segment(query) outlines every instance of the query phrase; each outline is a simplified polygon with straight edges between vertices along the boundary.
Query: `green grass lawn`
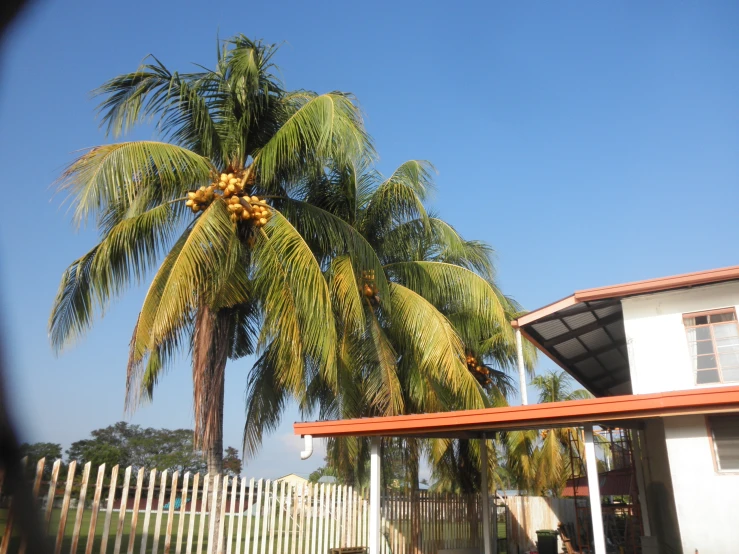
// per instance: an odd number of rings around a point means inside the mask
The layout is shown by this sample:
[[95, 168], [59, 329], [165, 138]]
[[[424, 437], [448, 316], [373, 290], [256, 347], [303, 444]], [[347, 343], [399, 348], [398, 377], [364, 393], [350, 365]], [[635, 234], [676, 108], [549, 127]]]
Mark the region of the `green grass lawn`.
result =
[[[76, 513], [76, 509], [70, 509], [68, 515], [62, 542], [62, 554], [70, 553]], [[84, 553], [86, 546], [91, 514], [87, 508], [83, 513], [80, 536], [77, 547], [77, 553]], [[92, 552], [99, 554], [105, 519], [105, 512], [100, 512], [96, 523], [93, 548]], [[123, 524], [120, 552], [124, 554], [128, 551], [129, 541], [131, 534], [131, 513], [127, 513]], [[112, 554], [114, 550], [119, 513], [115, 512], [111, 519], [110, 531], [106, 547], [106, 554]], [[140, 554], [144, 527], [144, 512], [139, 514], [133, 548], [134, 554]], [[52, 541], [56, 541], [56, 531], [59, 525], [61, 509], [53, 509], [51, 519], [50, 529], [54, 534], [49, 535]], [[147, 553], [153, 552], [153, 537], [156, 518], [156, 514], [151, 514], [148, 528]], [[164, 538], [169, 514], [163, 513], [160, 534], [158, 542], [158, 552], [164, 554]], [[180, 514], [174, 514], [173, 519], [171, 546], [170, 552], [174, 554]], [[262, 518], [258, 530], [254, 530], [254, 518], [252, 518], [252, 533], [250, 539], [251, 548], [246, 552], [251, 552], [255, 543], [261, 540]], [[197, 554], [197, 540], [201, 516], [195, 515], [195, 521], [193, 543], [193, 552]], [[182, 551], [185, 551], [188, 530], [191, 517], [188, 513], [185, 517], [182, 545]], [[0, 537], [4, 532], [7, 521], [7, 510], [0, 508]], [[9, 549], [10, 553], [18, 552], [20, 540], [15, 531]], [[209, 520], [206, 520], [202, 552], [206, 552]], [[506, 533], [505, 524], [498, 522], [498, 538], [503, 539]], [[234, 525], [234, 537], [231, 551], [235, 553], [236, 539], [236, 530]], [[286, 532], [283, 536], [283, 545], [290, 540]], [[246, 525], [242, 531], [242, 542], [246, 536]], [[505, 553], [504, 546], [499, 541], [501, 554]], [[224, 528], [227, 534], [229, 522], [227, 518]], [[273, 538], [276, 551], [277, 532]]]

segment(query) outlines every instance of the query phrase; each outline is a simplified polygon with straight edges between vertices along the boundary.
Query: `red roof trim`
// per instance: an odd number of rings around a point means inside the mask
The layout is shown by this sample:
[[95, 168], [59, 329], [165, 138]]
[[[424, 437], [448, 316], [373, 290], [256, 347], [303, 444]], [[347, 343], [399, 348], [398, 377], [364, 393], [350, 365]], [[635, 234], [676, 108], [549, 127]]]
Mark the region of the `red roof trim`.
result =
[[391, 436], [414, 435], [452, 436], [459, 432], [527, 428], [542, 428], [587, 423], [693, 414], [739, 411], [739, 386], [707, 388], [642, 395], [628, 395], [534, 405], [414, 415], [299, 423], [294, 423], [294, 434], [299, 435], [311, 435], [315, 437], [359, 436]]
[[578, 303], [652, 293], [689, 287], [723, 282], [735, 280], [739, 280], [739, 266], [728, 267], [659, 278], [602, 287], [581, 290], [568, 297], [528, 313], [511, 322], [513, 326], [517, 327], [529, 324]]

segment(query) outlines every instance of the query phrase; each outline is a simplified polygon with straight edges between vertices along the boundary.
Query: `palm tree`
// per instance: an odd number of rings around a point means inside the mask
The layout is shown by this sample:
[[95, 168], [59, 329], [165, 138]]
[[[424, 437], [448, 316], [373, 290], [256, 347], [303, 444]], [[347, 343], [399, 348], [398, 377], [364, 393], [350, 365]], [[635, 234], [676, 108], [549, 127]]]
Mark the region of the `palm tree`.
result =
[[[556, 496], [560, 495], [571, 472], [570, 457], [570, 434], [574, 432], [577, 437], [578, 430], [570, 427], [542, 430], [540, 443], [534, 455], [536, 471], [535, 487], [539, 492], [546, 493]], [[572, 389], [572, 381], [568, 374], [560, 370], [536, 376], [531, 382], [539, 390], [539, 403], [557, 402], [588, 398], [592, 396], [584, 389]]]
[[49, 321], [51, 343], [58, 353], [88, 330], [97, 314], [131, 285], [143, 283], [155, 268], [132, 338], [127, 373], [126, 405], [133, 409], [142, 398], [150, 398], [159, 377], [181, 352], [189, 352], [192, 361], [196, 447], [206, 450], [209, 473], [222, 473], [224, 373], [227, 361], [257, 353], [256, 375], [267, 364], [273, 372], [269, 378], [295, 397], [304, 397], [309, 375], [318, 374], [326, 386], [336, 388], [338, 339], [331, 321], [334, 296], [310, 247], [311, 240], [328, 244], [358, 267], [381, 271], [377, 258], [349, 225], [337, 224], [325, 228], [312, 212], [302, 213], [302, 229], [311, 229], [311, 236], [304, 235], [281, 213], [281, 200], [298, 193], [328, 165], [355, 163], [372, 155], [372, 146], [352, 96], [337, 92], [319, 95], [308, 91], [286, 92], [274, 75], [274, 47], [239, 35], [219, 45], [215, 69], [199, 69], [192, 73], [172, 72], [153, 56], [136, 71], [113, 78], [96, 92], [104, 97], [99, 109], [108, 134], [116, 138], [143, 122], [154, 118], [163, 141], [137, 141], [100, 145], [80, 155], [63, 174], [58, 187], [72, 198], [75, 223], [95, 222], [101, 241], [65, 270]]

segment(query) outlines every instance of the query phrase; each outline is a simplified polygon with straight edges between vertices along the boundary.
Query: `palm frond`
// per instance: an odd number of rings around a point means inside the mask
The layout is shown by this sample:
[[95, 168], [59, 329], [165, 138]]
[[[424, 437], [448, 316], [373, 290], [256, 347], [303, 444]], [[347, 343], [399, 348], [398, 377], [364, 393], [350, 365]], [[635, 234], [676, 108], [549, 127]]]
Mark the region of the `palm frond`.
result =
[[336, 382], [336, 333], [334, 325], [326, 324], [333, 321], [329, 287], [317, 261], [304, 239], [290, 223], [279, 212], [275, 212], [269, 223], [258, 237], [252, 252], [255, 270], [253, 279], [255, 291], [262, 300], [265, 313], [260, 341], [261, 349], [270, 344], [271, 364], [278, 368], [278, 382], [296, 395], [303, 394], [305, 362], [309, 359], [320, 368], [324, 379], [334, 387]]
[[254, 156], [254, 163], [263, 185], [269, 187], [281, 173], [302, 171], [306, 165], [319, 160], [336, 160], [341, 163], [361, 157], [372, 151], [371, 141], [364, 128], [359, 110], [350, 95], [338, 92], [334, 92], [321, 95], [314, 95], [307, 92], [284, 97], [284, 105], [287, 110], [285, 121], [274, 135]]
[[244, 458], [248, 459], [256, 455], [265, 435], [277, 428], [289, 397], [288, 390], [277, 382], [277, 368], [271, 365], [270, 360], [274, 359], [268, 347], [254, 365], [251, 371], [247, 382], [246, 403], [246, 418], [243, 437]]
[[466, 408], [483, 408], [484, 404], [479, 386], [463, 362], [464, 354], [464, 345], [448, 320], [425, 298], [412, 290], [396, 283], [390, 283], [391, 301], [393, 313], [391, 326], [389, 331], [398, 347], [405, 357], [410, 357], [412, 361], [407, 362], [415, 366], [429, 378], [442, 383], [463, 401]]
[[88, 151], [74, 161], [62, 175], [58, 184], [58, 189], [70, 195], [74, 204], [74, 221], [79, 225], [90, 218], [106, 214], [112, 205], [129, 206], [135, 202], [143, 187], [157, 186], [160, 199], [165, 201], [180, 198], [189, 190], [208, 183], [213, 167], [207, 159], [188, 150], [171, 144], [152, 141], [138, 141], [98, 146]]

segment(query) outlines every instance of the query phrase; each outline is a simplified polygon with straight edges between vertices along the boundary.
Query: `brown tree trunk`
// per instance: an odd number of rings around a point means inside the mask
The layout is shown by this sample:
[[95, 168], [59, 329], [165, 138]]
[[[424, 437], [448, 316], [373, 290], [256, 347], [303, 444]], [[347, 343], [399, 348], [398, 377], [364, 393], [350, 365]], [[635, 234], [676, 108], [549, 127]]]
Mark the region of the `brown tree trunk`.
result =
[[[477, 497], [475, 493], [480, 488], [479, 486], [481, 475], [474, 466], [470, 449], [470, 443], [468, 439], [459, 439], [460, 485], [461, 492], [467, 497], [467, 514], [471, 536], [473, 540], [479, 536], [479, 514], [477, 508]], [[475, 546], [471, 544], [470, 547]]]
[[421, 514], [420, 505], [419, 482], [420, 447], [418, 439], [407, 439], [408, 466], [407, 471], [408, 475], [407, 484], [411, 498], [411, 554], [422, 554], [421, 543]]
[[[211, 481], [217, 475], [223, 475], [223, 424], [225, 377], [225, 370], [228, 357], [230, 337], [229, 320], [225, 312], [213, 312], [206, 304], [201, 304], [196, 314], [193, 344], [193, 381], [195, 428], [195, 445], [203, 450], [207, 463], [208, 474]], [[215, 492], [215, 503], [211, 495], [210, 509], [215, 519], [215, 529], [220, 529], [220, 504], [227, 500], [222, 497], [221, 485]]]

